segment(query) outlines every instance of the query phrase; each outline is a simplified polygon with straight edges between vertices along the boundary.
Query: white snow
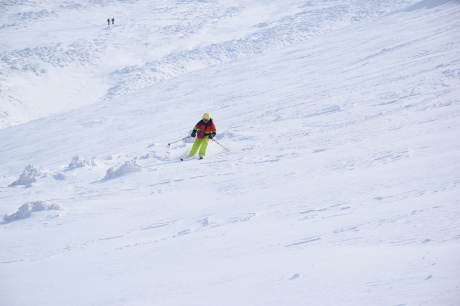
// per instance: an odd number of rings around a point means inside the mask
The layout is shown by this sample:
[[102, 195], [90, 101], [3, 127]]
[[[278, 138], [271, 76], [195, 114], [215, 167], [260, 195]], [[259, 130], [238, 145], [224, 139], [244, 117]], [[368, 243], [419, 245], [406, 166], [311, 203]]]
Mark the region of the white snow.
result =
[[86, 158], [78, 155], [77, 155], [73, 157], [71, 162], [68, 166], [68, 169], [71, 170], [82, 167], [88, 167], [97, 166], [97, 162], [95, 160], [89, 159]]
[[[0, 5], [0, 188], [0, 306], [47, 305], [458, 305], [460, 301], [460, 36], [460, 0], [311, 0], [262, 1], [220, 0], [165, 0], [29, 1], [4, 1]], [[181, 162], [192, 146], [191, 129], [206, 111], [212, 115], [219, 131], [204, 160], [192, 159]], [[107, 26], [108, 17], [115, 18], [115, 25]]]
[[137, 163], [137, 162], [133, 160], [134, 161], [129, 161], [125, 162], [122, 166], [118, 167], [112, 167], [106, 171], [106, 175], [104, 178], [104, 180], [115, 178], [116, 178], [123, 175], [136, 172], [142, 172], [142, 166]]
[[32, 213], [40, 211], [49, 210], [62, 210], [64, 209], [61, 205], [48, 203], [47, 201], [37, 201], [35, 202], [30, 202], [26, 203], [19, 208], [17, 212], [10, 215], [5, 215], [4, 218], [5, 221], [13, 221], [30, 217]]
[[36, 178], [34, 177], [45, 175], [45, 171], [42, 166], [28, 165], [24, 170], [17, 180], [10, 184], [9, 187], [11, 187], [19, 185], [24, 185], [28, 187], [29, 187], [33, 186], [31, 185], [36, 182]]

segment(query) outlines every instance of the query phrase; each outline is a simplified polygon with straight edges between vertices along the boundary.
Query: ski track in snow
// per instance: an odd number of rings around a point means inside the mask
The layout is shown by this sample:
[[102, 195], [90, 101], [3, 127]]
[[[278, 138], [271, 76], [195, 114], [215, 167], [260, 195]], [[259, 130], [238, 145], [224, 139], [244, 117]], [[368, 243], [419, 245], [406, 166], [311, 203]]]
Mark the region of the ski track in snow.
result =
[[[0, 207], [5, 219], [0, 223], [2, 247], [0, 262], [2, 300], [9, 305], [302, 305], [314, 305], [453, 305], [459, 300], [460, 246], [459, 224], [460, 156], [459, 96], [460, 78], [459, 1], [292, 1], [288, 3], [229, 1], [113, 1], [18, 2], [1, 3], [0, 32], [10, 40], [0, 42], [0, 90], [2, 127], [0, 131]], [[186, 136], [204, 112], [211, 112], [217, 124], [217, 143], [211, 142], [204, 160], [181, 161], [193, 144], [193, 138], [167, 145]], [[72, 96], [63, 106], [52, 105], [63, 92]], [[109, 15], [117, 19], [114, 27], [101, 26]], [[75, 80], [69, 88], [49, 91], [57, 84], [63, 84]], [[55, 28], [71, 15], [75, 23]], [[32, 107], [31, 103], [41, 91], [47, 94]], [[78, 299], [69, 288], [78, 288]], [[19, 32], [25, 37], [12, 39]]]

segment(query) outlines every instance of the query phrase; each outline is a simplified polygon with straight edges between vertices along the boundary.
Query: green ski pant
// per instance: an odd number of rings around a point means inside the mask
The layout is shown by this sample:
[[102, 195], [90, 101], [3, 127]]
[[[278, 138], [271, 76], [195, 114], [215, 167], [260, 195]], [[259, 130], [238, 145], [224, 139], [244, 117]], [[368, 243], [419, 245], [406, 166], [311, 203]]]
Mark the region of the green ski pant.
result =
[[203, 138], [197, 138], [194, 143], [190, 152], [189, 155], [192, 156], [196, 155], [196, 154], [199, 149], [199, 155], [204, 156], [205, 156], [207, 147], [209, 142], [209, 138], [207, 137]]

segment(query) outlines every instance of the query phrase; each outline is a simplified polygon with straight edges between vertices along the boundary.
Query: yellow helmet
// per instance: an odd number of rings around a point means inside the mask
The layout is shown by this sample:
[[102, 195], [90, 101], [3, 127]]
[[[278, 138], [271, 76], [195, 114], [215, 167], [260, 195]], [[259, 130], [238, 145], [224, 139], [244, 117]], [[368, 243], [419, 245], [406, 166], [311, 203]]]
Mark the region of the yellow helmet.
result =
[[209, 113], [206, 113], [203, 115], [203, 119], [209, 119], [207, 120], [211, 119], [211, 117]]

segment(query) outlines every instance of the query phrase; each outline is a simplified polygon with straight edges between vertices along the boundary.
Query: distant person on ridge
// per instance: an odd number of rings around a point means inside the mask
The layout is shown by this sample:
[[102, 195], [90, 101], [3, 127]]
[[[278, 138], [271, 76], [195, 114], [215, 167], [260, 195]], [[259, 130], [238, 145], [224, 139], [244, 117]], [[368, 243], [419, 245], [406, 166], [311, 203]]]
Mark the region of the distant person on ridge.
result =
[[114, 24], [114, 20], [116, 19], [112, 18], [112, 26]]
[[107, 19], [108, 25], [110, 25], [110, 18]]
[[191, 137], [198, 137], [195, 141], [189, 154], [191, 156], [195, 156], [199, 149], [199, 155], [201, 160], [205, 156], [207, 147], [210, 139], [214, 138], [216, 134], [216, 128], [211, 117], [209, 113], [205, 113], [202, 119], [195, 126], [191, 134]]

